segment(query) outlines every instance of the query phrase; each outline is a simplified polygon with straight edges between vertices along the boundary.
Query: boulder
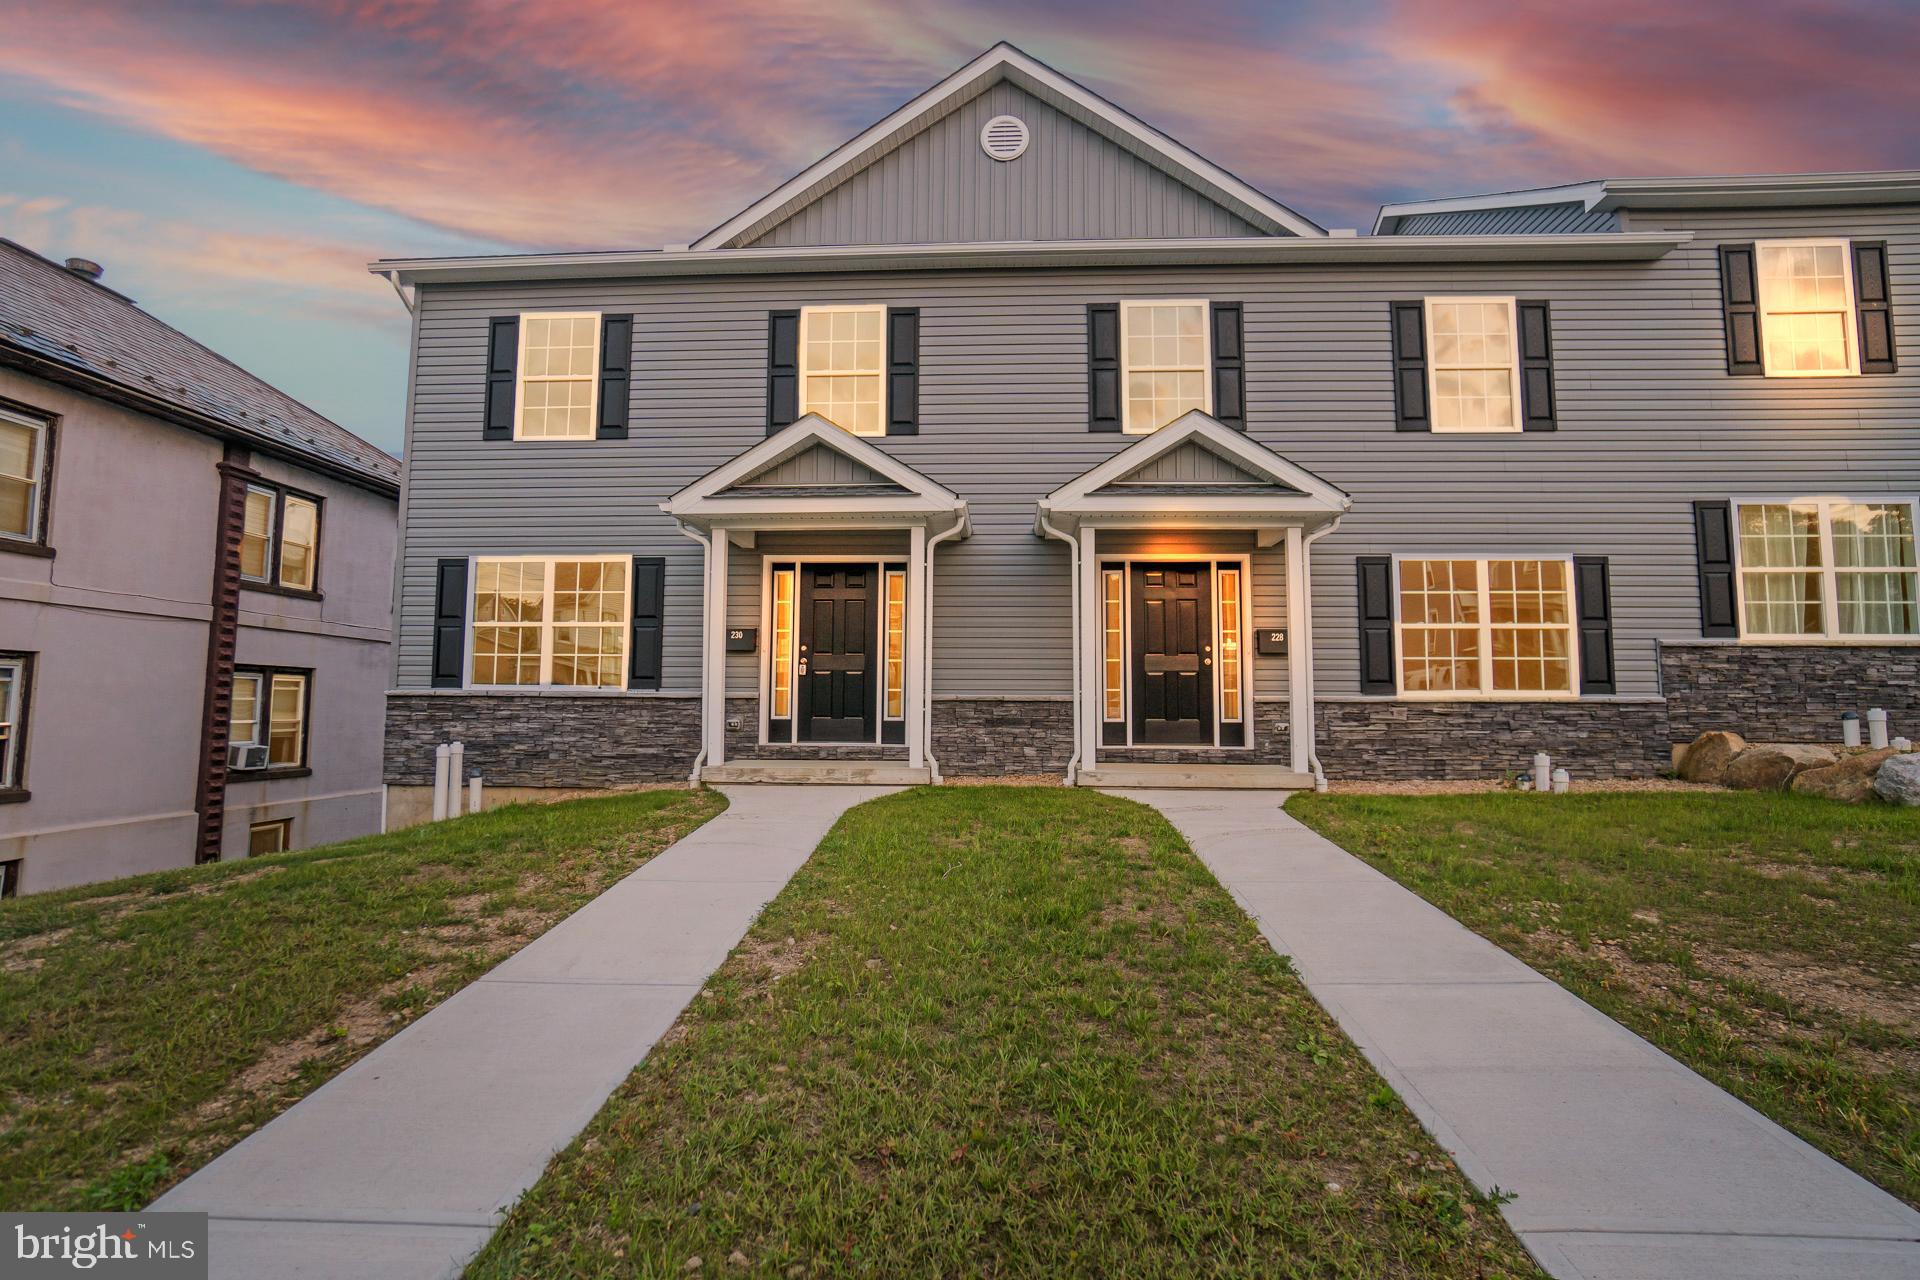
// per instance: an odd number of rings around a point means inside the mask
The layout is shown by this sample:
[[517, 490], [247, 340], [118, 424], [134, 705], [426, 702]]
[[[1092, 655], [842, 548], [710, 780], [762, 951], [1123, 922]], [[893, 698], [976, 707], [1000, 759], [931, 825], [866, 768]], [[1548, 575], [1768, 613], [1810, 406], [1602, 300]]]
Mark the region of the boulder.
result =
[[1772, 744], [1751, 747], [1737, 755], [1724, 771], [1721, 783], [1729, 788], [1748, 790], [1784, 790], [1796, 774], [1836, 763], [1834, 753], [1826, 747], [1797, 744]]
[[1862, 803], [1874, 793], [1874, 780], [1883, 763], [1897, 754], [1890, 748], [1844, 755], [1834, 764], [1807, 770], [1793, 776], [1789, 788], [1795, 792], [1819, 796], [1849, 803]]
[[1715, 784], [1720, 783], [1729, 763], [1748, 747], [1740, 734], [1729, 732], [1708, 732], [1702, 734], [1686, 749], [1680, 765], [1680, 777], [1686, 781]]
[[1920, 805], [1920, 754], [1896, 754], [1882, 764], [1874, 780], [1874, 790], [1886, 800], [1905, 805]]

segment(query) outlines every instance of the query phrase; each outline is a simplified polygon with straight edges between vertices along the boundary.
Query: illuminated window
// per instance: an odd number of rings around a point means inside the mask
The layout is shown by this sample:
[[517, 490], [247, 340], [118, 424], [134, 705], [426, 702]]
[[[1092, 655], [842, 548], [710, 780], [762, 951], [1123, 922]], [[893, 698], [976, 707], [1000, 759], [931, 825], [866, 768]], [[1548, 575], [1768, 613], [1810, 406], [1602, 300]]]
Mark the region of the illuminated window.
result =
[[1912, 502], [1818, 501], [1738, 504], [1737, 514], [1742, 634], [1754, 638], [1909, 636], [1920, 633], [1920, 564], [1916, 563], [1914, 510]]
[[0, 409], [0, 536], [32, 540], [40, 537], [40, 497], [45, 463], [44, 456], [48, 424]]
[[26, 738], [25, 718], [30, 680], [30, 656], [22, 653], [0, 654], [0, 788], [9, 789], [23, 786], [21, 760]]
[[533, 558], [481, 558], [476, 561], [472, 637], [472, 683], [477, 686], [551, 685], [565, 687], [620, 687], [625, 685], [630, 564], [626, 558]]
[[601, 317], [596, 313], [535, 313], [521, 316], [515, 439], [590, 439], [594, 437]]
[[800, 413], [816, 413], [857, 436], [885, 435], [885, 346], [883, 338], [885, 311], [883, 305], [802, 309], [800, 345]]
[[320, 514], [319, 501], [275, 485], [258, 483], [247, 485], [240, 545], [241, 574], [244, 579], [267, 586], [277, 585], [292, 590], [313, 591], [317, 584]]
[[1435, 431], [1481, 432], [1518, 430], [1517, 399], [1517, 341], [1513, 298], [1430, 298], [1425, 301], [1431, 352], [1429, 375], [1431, 383], [1432, 424]]
[[1235, 722], [1242, 720], [1241, 570], [1222, 567], [1218, 573], [1219, 621], [1219, 676], [1221, 717], [1222, 721]]
[[243, 577], [261, 580], [269, 580], [274, 529], [278, 497], [277, 490], [256, 486], [247, 486], [241, 547], [241, 573]]
[[311, 500], [287, 494], [284, 504], [279, 581], [282, 586], [311, 591], [315, 578], [315, 556], [318, 534], [318, 505]]
[[792, 714], [792, 683], [793, 659], [795, 570], [781, 569], [773, 573], [772, 586], [771, 704], [770, 717], [776, 720], [787, 720]]
[[905, 575], [903, 571], [890, 570], [885, 573], [885, 718], [902, 719], [904, 715], [904, 609]]
[[1142, 435], [1156, 431], [1191, 410], [1211, 410], [1207, 324], [1208, 304], [1203, 301], [1125, 302], [1121, 304], [1123, 372], [1126, 399], [1124, 431]]
[[1119, 721], [1124, 718], [1124, 642], [1122, 573], [1118, 570], [1105, 570], [1103, 574], [1103, 620], [1104, 720]]
[[1571, 696], [1574, 691], [1574, 623], [1571, 566], [1568, 560], [1462, 560], [1403, 560], [1399, 562], [1400, 688], [1409, 697], [1435, 696], [1536, 697]]
[[249, 667], [235, 672], [228, 725], [229, 767], [237, 771], [271, 768], [297, 768], [307, 765], [307, 721], [309, 673]]
[[1765, 372], [1770, 377], [1838, 376], [1856, 373], [1852, 277], [1848, 262], [1850, 244], [1845, 240], [1760, 242], [1756, 247]]

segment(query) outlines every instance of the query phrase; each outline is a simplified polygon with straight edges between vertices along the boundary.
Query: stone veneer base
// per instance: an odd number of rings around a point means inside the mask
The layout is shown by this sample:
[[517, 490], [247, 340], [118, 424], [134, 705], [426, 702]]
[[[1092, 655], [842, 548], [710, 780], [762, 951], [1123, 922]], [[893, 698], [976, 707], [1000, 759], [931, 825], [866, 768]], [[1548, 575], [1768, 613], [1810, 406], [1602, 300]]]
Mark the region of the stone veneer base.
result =
[[1839, 742], [1841, 714], [1851, 709], [1864, 720], [1869, 707], [1880, 707], [1888, 711], [1892, 733], [1920, 739], [1920, 646], [1741, 645], [1732, 643], [1684, 642], [1662, 645], [1660, 663], [1672, 741], [1685, 744], [1707, 730], [1736, 731], [1750, 741]]

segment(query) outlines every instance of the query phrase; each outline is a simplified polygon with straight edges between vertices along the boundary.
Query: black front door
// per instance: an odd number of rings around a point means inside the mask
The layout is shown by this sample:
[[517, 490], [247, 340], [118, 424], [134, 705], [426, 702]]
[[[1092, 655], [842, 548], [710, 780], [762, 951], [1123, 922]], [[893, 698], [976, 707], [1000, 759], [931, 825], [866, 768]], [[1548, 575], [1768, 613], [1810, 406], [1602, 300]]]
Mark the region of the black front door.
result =
[[1133, 569], [1134, 699], [1134, 743], [1139, 744], [1213, 744], [1213, 629], [1209, 564], [1134, 564]]
[[802, 566], [798, 668], [798, 740], [828, 742], [869, 742], [875, 739], [876, 693], [875, 666], [876, 566], [868, 564]]

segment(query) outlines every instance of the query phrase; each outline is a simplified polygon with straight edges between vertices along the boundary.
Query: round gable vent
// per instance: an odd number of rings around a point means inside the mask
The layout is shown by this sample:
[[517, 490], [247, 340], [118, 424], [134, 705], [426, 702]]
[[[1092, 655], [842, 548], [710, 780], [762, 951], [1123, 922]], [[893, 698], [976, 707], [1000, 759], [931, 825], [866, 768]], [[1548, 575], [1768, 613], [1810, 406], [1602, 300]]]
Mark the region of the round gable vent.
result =
[[1030, 138], [1028, 127], [1022, 119], [1009, 115], [999, 115], [988, 121], [981, 131], [981, 146], [985, 153], [995, 160], [1004, 162], [1016, 159], [1027, 150]]

